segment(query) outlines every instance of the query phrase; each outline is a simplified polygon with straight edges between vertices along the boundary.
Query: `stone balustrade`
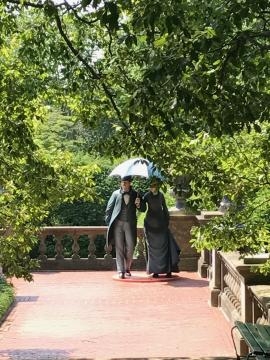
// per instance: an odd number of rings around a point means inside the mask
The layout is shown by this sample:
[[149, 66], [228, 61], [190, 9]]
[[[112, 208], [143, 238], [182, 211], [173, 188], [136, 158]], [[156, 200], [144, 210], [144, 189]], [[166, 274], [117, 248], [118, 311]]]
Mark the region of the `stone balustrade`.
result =
[[[39, 237], [40, 240], [39, 249], [40, 270], [115, 270], [115, 262], [112, 253], [112, 247], [107, 247], [105, 241], [107, 230], [107, 226], [55, 226], [51, 227], [46, 227], [42, 228]], [[137, 230], [137, 244], [135, 252], [136, 255], [134, 259], [133, 268], [135, 270], [145, 269], [145, 260], [144, 233], [143, 228], [139, 227]], [[80, 252], [80, 238], [82, 237], [86, 238], [88, 243], [88, 253], [87, 257], [81, 257]], [[72, 243], [71, 247], [72, 251], [71, 257], [65, 257], [63, 244], [65, 238], [68, 238]], [[54, 249], [55, 253], [54, 257], [48, 257], [47, 252], [47, 243], [48, 237], [53, 238], [54, 244]], [[101, 257], [97, 257], [96, 251], [98, 239], [103, 239], [104, 251]]]
[[[40, 241], [38, 258], [40, 261], [41, 270], [111, 270], [115, 269], [115, 261], [113, 257], [113, 248], [104, 247], [104, 253], [98, 257], [96, 252], [98, 243], [103, 237], [103, 247], [105, 244], [105, 239], [107, 231], [107, 226], [55, 226], [51, 227], [45, 227], [41, 229], [39, 237]], [[179, 269], [185, 271], [198, 271], [198, 260], [201, 254], [191, 247], [190, 243], [191, 235], [190, 233], [191, 227], [198, 224], [196, 216], [190, 215], [184, 215], [179, 212], [173, 212], [170, 216], [170, 229], [181, 251], [179, 262]], [[132, 266], [134, 270], [145, 270], [146, 266], [145, 253], [145, 246], [144, 231], [143, 227], [137, 227], [137, 245], [135, 251], [135, 257]], [[88, 243], [87, 247], [88, 251], [87, 257], [81, 257], [81, 237], [86, 237]], [[72, 243], [71, 247], [72, 253], [70, 257], [65, 256], [64, 242], [67, 237]], [[53, 256], [48, 257], [48, 238], [53, 239], [54, 248], [54, 252]]]
[[[270, 324], [270, 278], [254, 271], [253, 265], [260, 266], [261, 259], [256, 263], [255, 257], [253, 263], [246, 262], [244, 257], [243, 259], [238, 252], [225, 253], [220, 251], [213, 250], [209, 252], [209, 267], [207, 273], [209, 277], [209, 281], [210, 297], [209, 301], [211, 306], [219, 307], [232, 326], [236, 320], [247, 322]], [[238, 332], [236, 332], [235, 340], [238, 353], [242, 356], [247, 355], [248, 351], [246, 344]]]
[[[238, 252], [224, 253], [214, 249], [212, 250], [202, 250], [200, 258], [198, 262], [198, 271], [201, 276], [209, 279], [209, 283], [210, 295], [209, 302], [211, 306], [219, 307], [232, 326], [236, 320], [247, 322], [270, 324], [270, 278], [254, 271], [254, 266], [259, 266], [270, 257], [268, 254], [260, 254], [242, 258]], [[199, 226], [204, 226], [212, 217], [224, 215], [219, 211], [214, 211], [210, 212], [202, 212], [197, 218]], [[236, 345], [238, 352], [241, 356], [247, 355], [248, 350], [246, 345], [240, 334], [236, 332]]]

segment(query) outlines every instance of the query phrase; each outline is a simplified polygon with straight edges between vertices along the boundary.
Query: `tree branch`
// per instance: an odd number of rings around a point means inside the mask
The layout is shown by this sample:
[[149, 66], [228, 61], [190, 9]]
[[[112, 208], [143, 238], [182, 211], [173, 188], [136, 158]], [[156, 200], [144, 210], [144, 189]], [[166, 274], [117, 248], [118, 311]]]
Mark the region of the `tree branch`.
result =
[[89, 21], [79, 16], [76, 10], [75, 11], [75, 7], [70, 5], [66, 0], [64, 0], [65, 7], [68, 8], [66, 9], [72, 11], [76, 19], [79, 20], [79, 21], [91, 26], [93, 24], [99, 21], [99, 19], [97, 18], [91, 21]]
[[[57, 11], [58, 10], [56, 10], [54, 15], [58, 29], [61, 35], [69, 48], [78, 60], [82, 62], [85, 67], [90, 73], [95, 80], [101, 80], [101, 75], [96, 72], [80, 54], [78, 50], [74, 48], [73, 44], [65, 33], [62, 26], [61, 20]], [[122, 118], [121, 113], [114, 99], [113, 95], [106, 84], [102, 81], [101, 82], [101, 86], [103, 90], [110, 102], [113, 108], [117, 115], [118, 120], [120, 121], [122, 125], [131, 137], [135, 144], [139, 147], [140, 145], [138, 141], [136, 139], [128, 125], [124, 122]]]
[[73, 6], [73, 7], [65, 0], [61, 3], [56, 4], [52, 0], [48, 0], [43, 3], [35, 3], [30, 1], [26, 1], [22, 2], [19, 0], [7, 0], [7, 3], [17, 4], [18, 6], [25, 7], [31, 7], [41, 9], [46, 9], [50, 10], [50, 15], [54, 17], [59, 32], [61, 36], [64, 40], [67, 46], [73, 54], [84, 66], [86, 70], [91, 76], [93, 79], [98, 81], [110, 103], [117, 116], [117, 117], [121, 124], [138, 148], [140, 147], [140, 144], [135, 137], [127, 123], [123, 119], [120, 111], [117, 105], [113, 95], [111, 91], [107, 85], [102, 79], [102, 75], [93, 68], [73, 45], [71, 41], [63, 29], [62, 22], [59, 15], [58, 10], [63, 8], [64, 5], [68, 11], [72, 11], [77, 20], [81, 21], [87, 24], [87, 25], [91, 25], [98, 20], [94, 20], [93, 22], [86, 21], [79, 17]]

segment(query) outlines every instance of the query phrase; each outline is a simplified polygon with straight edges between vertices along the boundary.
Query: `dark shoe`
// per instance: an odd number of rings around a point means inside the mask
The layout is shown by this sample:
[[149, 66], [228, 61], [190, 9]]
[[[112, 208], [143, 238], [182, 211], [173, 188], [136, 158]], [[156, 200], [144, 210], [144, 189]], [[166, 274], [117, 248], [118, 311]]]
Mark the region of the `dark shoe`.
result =
[[125, 273], [123, 272], [119, 272], [118, 275], [119, 279], [125, 279]]
[[172, 276], [171, 272], [170, 272], [168, 273], [167, 273], [165, 277], [167, 278], [171, 278]]
[[153, 278], [159, 278], [159, 274], [155, 273], [153, 274]]
[[131, 273], [130, 270], [126, 270], [126, 271], [125, 275], [129, 277], [131, 277]]

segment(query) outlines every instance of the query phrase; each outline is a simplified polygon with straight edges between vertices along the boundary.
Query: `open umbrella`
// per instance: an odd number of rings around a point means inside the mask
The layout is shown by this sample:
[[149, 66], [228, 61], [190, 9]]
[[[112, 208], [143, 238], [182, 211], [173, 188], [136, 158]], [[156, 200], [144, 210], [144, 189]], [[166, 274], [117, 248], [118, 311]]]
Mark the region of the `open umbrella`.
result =
[[163, 177], [160, 172], [153, 163], [148, 160], [144, 158], [133, 158], [123, 162], [117, 166], [113, 169], [109, 176], [118, 176], [122, 177], [127, 176], [137, 176], [146, 178], [155, 177], [159, 178], [159, 179], [163, 180]]

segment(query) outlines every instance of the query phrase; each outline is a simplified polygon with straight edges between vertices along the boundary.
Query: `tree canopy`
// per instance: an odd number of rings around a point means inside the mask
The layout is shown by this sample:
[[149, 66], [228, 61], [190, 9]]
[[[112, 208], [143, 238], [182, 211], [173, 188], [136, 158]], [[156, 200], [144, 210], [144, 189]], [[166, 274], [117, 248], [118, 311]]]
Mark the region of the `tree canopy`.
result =
[[8, 42], [10, 60], [17, 53], [17, 64], [13, 61], [7, 65], [16, 77], [15, 67], [20, 69], [19, 76], [22, 82], [17, 91], [25, 84], [34, 101], [41, 99], [56, 103], [80, 119], [91, 128], [107, 123], [111, 131], [111, 137], [103, 144], [109, 154], [118, 155], [126, 148], [135, 153], [147, 154], [155, 158], [155, 148], [173, 139], [181, 131], [193, 135], [203, 130], [216, 135], [230, 134], [253, 126], [259, 132], [261, 122], [268, 121], [270, 96], [269, 91], [269, 4], [268, 0], [210, 1], [187, 0], [177, 1], [129, 1], [125, 0], [115, 1], [84, 0], [80, 1], [28, 1], [12, 0], [2, 2], [1, 8], [2, 28]]

